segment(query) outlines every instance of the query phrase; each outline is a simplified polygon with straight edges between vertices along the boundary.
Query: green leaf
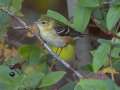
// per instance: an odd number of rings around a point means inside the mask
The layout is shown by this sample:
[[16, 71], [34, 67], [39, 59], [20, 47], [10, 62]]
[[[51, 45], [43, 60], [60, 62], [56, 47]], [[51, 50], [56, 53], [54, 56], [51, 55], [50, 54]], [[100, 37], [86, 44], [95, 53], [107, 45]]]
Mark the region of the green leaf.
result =
[[81, 79], [79, 83], [76, 85], [74, 90], [117, 90], [116, 87], [115, 83], [111, 80], [93, 80], [89, 79], [91, 80], [87, 79]]
[[19, 52], [22, 56], [23, 58], [28, 59], [30, 55], [31, 51], [30, 48], [31, 50], [31, 46], [27, 45], [24, 45], [20, 47], [18, 51], [19, 51]]
[[[117, 63], [117, 61], [113, 63], [113, 68], [114, 68], [118, 71], [120, 71], [120, 61], [118, 61]], [[120, 60], [120, 58], [118, 59]]]
[[52, 85], [56, 83], [61, 79], [62, 79], [65, 74], [66, 73], [62, 71], [58, 71], [56, 72], [52, 72], [48, 73], [45, 77], [44, 75], [42, 82], [41, 80], [41, 84], [40, 87], [47, 87]]
[[[7, 27], [9, 22], [9, 18], [7, 14], [4, 12], [0, 10], [0, 39], [3, 39], [5, 35], [7, 30], [6, 27]], [[7, 8], [8, 7], [9, 7], [11, 0], [0, 0], [0, 7], [2, 7], [2, 6]]]
[[10, 4], [11, 0], [0, 0], [0, 6], [4, 6], [8, 7]]
[[110, 50], [110, 45], [108, 44], [101, 44], [97, 50], [96, 49], [93, 55], [93, 69], [95, 72], [99, 70], [101, 67], [107, 63], [109, 50]]
[[[32, 66], [28, 66], [24, 67], [24, 71], [21, 73], [19, 73], [16, 71], [9, 69], [9, 67], [4, 65], [0, 65], [0, 90], [1, 90], [2, 87], [2, 90], [17, 90], [21, 88], [23, 88], [23, 89], [27, 87], [30, 88], [34, 88], [39, 85], [41, 79], [43, 78], [44, 74], [40, 69], [41, 69], [41, 66], [35, 66], [37, 67], [36, 69], [34, 64], [34, 66], [30, 65]], [[9, 74], [10, 72], [14, 72], [15, 74], [14, 78], [13, 76], [12, 78]]]
[[[112, 44], [115, 46], [120, 48], [120, 39], [118, 38], [113, 38], [112, 40]], [[120, 36], [120, 32], [119, 33], [118, 31], [117, 36]]]
[[119, 6], [120, 4], [120, 0], [112, 0], [112, 5], [115, 6]]
[[69, 25], [69, 22], [64, 16], [57, 12], [52, 10], [48, 10], [47, 13], [48, 16], [62, 23], [66, 25]]
[[84, 32], [89, 22], [91, 15], [93, 9], [84, 7], [76, 7], [75, 10], [74, 15], [73, 26], [75, 29], [76, 30], [80, 32]]
[[111, 44], [111, 40], [102, 39], [98, 39], [98, 42], [102, 44], [102, 43], [107, 44]]
[[106, 18], [107, 12], [105, 10], [101, 10], [101, 8], [98, 8], [94, 10], [93, 16], [96, 20], [96, 21], [102, 29], [100, 29], [106, 31]]
[[12, 0], [11, 4], [11, 8], [14, 9], [15, 12], [21, 11], [19, 10], [21, 9], [23, 0]]
[[102, 0], [78, 0], [80, 5], [80, 6], [87, 7], [96, 7], [100, 6], [100, 1]]
[[[19, 86], [19, 87], [23, 86], [24, 88], [27, 87], [32, 88], [36, 88], [36, 85], [37, 87], [44, 76], [45, 75], [38, 70], [36, 70], [33, 68], [34, 69], [30, 72], [29, 70], [29, 73], [25, 74], [23, 78], [22, 77], [22, 81]], [[31, 69], [31, 67], [28, 67], [28, 69]]]
[[19, 51], [20, 54], [24, 59], [29, 60], [29, 63], [33, 64], [37, 63], [43, 59], [44, 58], [45, 59], [43, 56], [42, 58], [43, 54], [41, 52], [42, 50], [34, 45], [24, 45], [20, 47], [18, 51]]
[[[3, 90], [17, 90], [20, 83], [22, 79], [22, 75], [20, 75], [14, 71], [10, 70], [8, 66], [2, 65], [0, 67], [0, 86], [2, 85]], [[12, 78], [9, 74], [10, 72], [14, 72], [15, 74], [14, 78], [13, 76]], [[2, 88], [0, 88], [0, 89], [1, 89]]]
[[120, 58], [120, 48], [117, 48], [117, 47], [113, 49], [111, 55], [112, 57], [116, 58]]
[[118, 86], [117, 85], [115, 90], [120, 90], [120, 87]]
[[13, 79], [9, 76], [9, 72], [11, 72], [11, 71], [7, 66], [1, 65], [0, 68], [0, 81], [1, 81], [5, 84], [10, 84], [11, 83], [11, 79]]
[[0, 39], [4, 39], [7, 31], [8, 29], [9, 24], [10, 20], [10, 18], [5, 12], [1, 12], [0, 10]]
[[[7, 15], [8, 14], [0, 10], [0, 28], [1, 30], [0, 31], [3, 31], [1, 27], [2, 26], [3, 27], [7, 24], [9, 23], [9, 16]], [[10, 0], [0, 0], [0, 7], [4, 6], [8, 7], [10, 3]]]
[[70, 82], [68, 83], [61, 88], [59, 89], [62, 90], [74, 90], [74, 88], [76, 84], [75, 82]]
[[120, 18], [120, 6], [115, 6], [117, 7], [111, 7], [108, 12], [107, 14], [106, 21], [107, 27], [109, 31], [110, 29], [110, 32], [113, 28], [113, 26], [114, 28], [116, 24]]
[[[0, 36], [0, 40], [4, 40], [7, 30], [7, 24], [6, 26], [2, 25], [1, 24], [3, 24], [3, 21], [2, 23], [0, 22]], [[1, 19], [0, 18], [0, 20], [1, 20]], [[7, 21], [7, 20], [6, 19], [6, 21]]]

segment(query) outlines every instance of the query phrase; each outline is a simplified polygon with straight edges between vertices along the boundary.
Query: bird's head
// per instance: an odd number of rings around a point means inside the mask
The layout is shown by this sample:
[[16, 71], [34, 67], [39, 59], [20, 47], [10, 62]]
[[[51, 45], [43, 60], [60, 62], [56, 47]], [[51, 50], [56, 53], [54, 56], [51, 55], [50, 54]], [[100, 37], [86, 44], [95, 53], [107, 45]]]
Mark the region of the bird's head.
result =
[[53, 27], [54, 29], [55, 21], [54, 20], [48, 17], [44, 17], [46, 16], [42, 17], [38, 20], [37, 24], [38, 23], [39, 24], [42, 30], [52, 30]]

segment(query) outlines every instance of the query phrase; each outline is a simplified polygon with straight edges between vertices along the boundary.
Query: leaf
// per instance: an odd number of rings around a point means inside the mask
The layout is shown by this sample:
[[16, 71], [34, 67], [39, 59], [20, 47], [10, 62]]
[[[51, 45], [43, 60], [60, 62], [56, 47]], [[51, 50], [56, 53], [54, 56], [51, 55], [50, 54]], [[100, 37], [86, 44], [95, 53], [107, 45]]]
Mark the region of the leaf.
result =
[[6, 6], [6, 7], [10, 5], [11, 0], [0, 0], [0, 6]]
[[111, 44], [111, 40], [102, 39], [98, 39], [97, 41], [102, 44], [103, 43], [107, 44]]
[[41, 51], [42, 50], [34, 45], [24, 45], [20, 47], [18, 51], [19, 51], [20, 54], [24, 59], [29, 60], [29, 63], [33, 64], [37, 63], [43, 59], [44, 58], [40, 55], [42, 55]]
[[100, 25], [101, 28], [104, 28], [102, 29], [100, 29], [106, 31], [105, 27], [106, 29], [106, 18], [107, 12], [105, 10], [101, 10], [101, 8], [96, 8], [94, 11], [93, 16], [96, 20], [96, 22], [99, 26]]
[[6, 28], [8, 25], [10, 18], [5, 12], [1, 12], [0, 10], [0, 33], [2, 33], [6, 32]]
[[87, 7], [96, 7], [100, 6], [100, 1], [102, 0], [78, 0], [80, 5], [80, 6]]
[[[75, 52], [75, 48], [74, 45], [68, 44], [70, 45], [68, 45], [62, 49], [62, 53], [61, 51], [61, 47], [59, 50], [58, 47], [51, 47], [54, 53], [59, 54], [60, 53], [59, 57], [64, 60], [67, 61], [71, 61], [74, 57]], [[56, 51], [57, 51], [57, 52], [56, 53]]]
[[[4, 12], [0, 10], [0, 27], [2, 26], [3, 27], [6, 26], [7, 23], [8, 25], [9, 19], [8, 15]], [[0, 0], [0, 7], [6, 7], [6, 8], [10, 6], [11, 0]], [[2, 28], [1, 28], [0, 33], [2, 31], [3, 32]]]
[[70, 82], [66, 84], [61, 88], [59, 89], [61, 90], [74, 90], [74, 86], [77, 84], [74, 82]]
[[[16, 71], [15, 73], [14, 71], [15, 75], [14, 77], [10, 77], [9, 74], [11, 71], [8, 67], [4, 67], [1, 68], [0, 66], [0, 84], [4, 84], [2, 85], [5, 86], [5, 90], [18, 90], [20, 88], [24, 88], [29, 87], [30, 89], [30, 87], [34, 88], [38, 85], [39, 85], [40, 80], [43, 78], [44, 74], [43, 73], [39, 71], [40, 70], [35, 68], [35, 70], [32, 65], [32, 67], [28, 67], [27, 65], [27, 69], [28, 69], [32, 68], [31, 72], [29, 69], [29, 73], [25, 73], [27, 72], [20, 74], [19, 72], [19, 75]], [[9, 69], [7, 70], [6, 68], [7, 68]], [[4, 70], [1, 70], [2, 68]], [[25, 69], [26, 71], [26, 68]]]
[[5, 37], [8, 27], [7, 29], [9, 22], [10, 18], [9, 17], [5, 12], [0, 11], [0, 39], [3, 39]]
[[113, 0], [111, 1], [113, 6], [117, 6], [120, 5], [120, 0]]
[[66, 25], [70, 26], [70, 27], [75, 29], [77, 31], [82, 31], [82, 33], [85, 29], [89, 21], [91, 15], [92, 9], [80, 7], [77, 7], [75, 10], [74, 20], [74, 24], [72, 24], [63, 16], [59, 13], [51, 10], [48, 10], [47, 15], [52, 18], [60, 22], [61, 22]]
[[19, 89], [17, 88], [19, 85], [22, 79], [22, 75], [19, 75], [19, 74], [15, 72], [14, 71], [15, 75], [16, 76], [12, 77], [9, 75], [10, 72], [14, 72], [10, 70], [8, 66], [2, 65], [0, 67], [0, 86], [1, 84], [3, 89], [4, 88], [3, 90], [15, 90]]
[[116, 58], [120, 58], [120, 48], [114, 47], [116, 48], [113, 48], [111, 55], [112, 57]]
[[[7, 24], [5, 27], [3, 24], [7, 23], [7, 18], [5, 22], [3, 21], [4, 22], [0, 21], [0, 40], [3, 40], [5, 37], [7, 30]], [[0, 19], [1, 21], [1, 16]]]
[[21, 9], [23, 0], [12, 0], [11, 3], [11, 8], [14, 9], [15, 12], [21, 11], [19, 10]]
[[120, 90], [120, 87], [118, 86], [117, 85], [115, 90]]
[[[112, 40], [112, 44], [117, 47], [120, 48], [120, 39], [118, 38], [113, 38]], [[117, 35], [118, 36], [120, 37], [120, 32], [118, 32]]]
[[[22, 81], [19, 86], [19, 87], [24, 86], [24, 88], [27, 87], [31, 88], [29, 87], [36, 88], [36, 86], [38, 86], [40, 81], [41, 81], [44, 76], [45, 75], [38, 70], [40, 69], [34, 69], [33, 66], [29, 66], [25, 69], [27, 69], [27, 72], [22, 79]], [[29, 72], [28, 74], [28, 70], [29, 68]]]
[[[120, 61], [118, 62], [113, 63], [113, 67], [118, 71], [120, 71]], [[120, 59], [119, 58], [119, 60], [120, 60]]]
[[97, 80], [85, 79], [81, 79], [79, 83], [76, 85], [74, 90], [117, 90], [116, 87], [115, 83], [111, 80]]
[[1, 65], [0, 68], [0, 81], [2, 81], [2, 83], [6, 84], [10, 84], [11, 82], [11, 77], [9, 76], [9, 72], [11, 72], [11, 71], [7, 66]]
[[66, 25], [69, 25], [69, 22], [64, 16], [57, 12], [52, 10], [48, 10], [47, 13], [48, 16], [62, 23]]
[[101, 44], [98, 49], [94, 52], [93, 57], [93, 69], [95, 72], [99, 70], [101, 67], [102, 66], [106, 64], [108, 59], [108, 53], [110, 49], [110, 45], [108, 44]]
[[107, 14], [106, 21], [107, 26], [108, 30], [110, 30], [111, 31], [116, 24], [120, 18], [120, 6], [115, 6], [117, 7], [111, 7], [109, 10]]
[[119, 72], [117, 72], [114, 68], [110, 67], [105, 67], [107, 68], [103, 68], [102, 71], [101, 69], [102, 73], [107, 74], [111, 74], [116, 75], [114, 74], [119, 74]]
[[89, 22], [91, 14], [93, 9], [84, 7], [76, 7], [75, 10], [74, 14], [73, 27], [74, 27], [76, 31], [83, 32], [84, 32]]
[[56, 72], [52, 72], [48, 73], [45, 77], [44, 75], [42, 82], [41, 80], [41, 84], [40, 87], [47, 87], [52, 85], [56, 83], [61, 79], [62, 79], [65, 74], [66, 73], [62, 71], [58, 71]]

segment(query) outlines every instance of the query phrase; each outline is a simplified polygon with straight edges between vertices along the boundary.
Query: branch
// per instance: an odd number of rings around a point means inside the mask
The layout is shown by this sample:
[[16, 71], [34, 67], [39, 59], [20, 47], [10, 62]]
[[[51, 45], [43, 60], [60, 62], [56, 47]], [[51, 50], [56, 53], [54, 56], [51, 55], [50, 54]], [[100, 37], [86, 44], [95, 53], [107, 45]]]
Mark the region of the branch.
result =
[[[120, 35], [119, 37], [116, 33], [111, 32], [108, 30], [107, 29], [107, 28], [101, 26], [101, 24], [93, 15], [92, 19], [96, 26], [101, 30], [103, 30], [101, 31], [112, 36], [113, 37], [118, 38], [116, 39], [120, 39]], [[116, 28], [119, 29], [119, 27]], [[120, 22], [119, 25], [120, 27]]]
[[[37, 38], [44, 46], [47, 50], [55, 59], [57, 61], [64, 65], [67, 69], [71, 70], [79, 79], [83, 77], [80, 73], [73, 68], [66, 62], [56, 55], [46, 43], [38, 34], [34, 33], [33, 33]], [[23, 25], [24, 26], [20, 28], [26, 28], [24, 29], [31, 30], [28, 28], [30, 28], [23, 20], [16, 16], [12, 13], [5, 9], [1, 8], [0, 9], [4, 12], [5, 12], [10, 16], [11, 16], [17, 20], [17, 21]], [[39, 29], [39, 24], [36, 23], [36, 24], [38, 27]]]
[[[78, 78], [82, 78], [83, 77], [79, 72], [75, 70], [66, 62], [55, 54], [51, 49], [42, 39], [38, 34], [35, 34], [35, 35], [38, 39], [44, 46], [48, 51], [55, 59], [57, 61], [61, 63], [67, 68], [73, 72]], [[40, 30], [39, 24], [36, 23], [36, 24]]]
[[14, 19], [19, 22], [22, 26], [18, 27], [14, 27], [14, 29], [18, 28], [17, 29], [25, 28], [23, 29], [28, 29], [29, 28], [27, 24], [21, 19], [16, 16], [11, 12], [4, 7], [0, 7], [0, 10], [6, 13]]

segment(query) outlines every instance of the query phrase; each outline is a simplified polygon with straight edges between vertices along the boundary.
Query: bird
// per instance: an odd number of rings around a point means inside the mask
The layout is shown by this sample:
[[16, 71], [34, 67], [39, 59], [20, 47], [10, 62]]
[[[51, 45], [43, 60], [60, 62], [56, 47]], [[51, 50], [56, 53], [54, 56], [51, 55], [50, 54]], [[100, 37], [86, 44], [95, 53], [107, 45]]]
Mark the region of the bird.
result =
[[42, 16], [39, 20], [35, 22], [35, 26], [36, 25], [39, 32], [40, 37], [49, 45], [54, 46], [60, 48], [67, 46], [70, 42], [72, 42], [74, 38], [72, 37], [79, 36], [83, 36], [87, 34], [83, 34], [81, 33], [70, 29], [69, 27], [62, 24], [61, 24], [57, 21], [52, 18], [46, 16]]

